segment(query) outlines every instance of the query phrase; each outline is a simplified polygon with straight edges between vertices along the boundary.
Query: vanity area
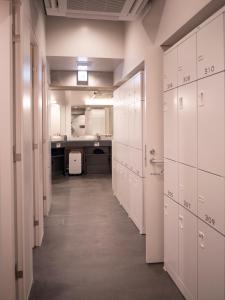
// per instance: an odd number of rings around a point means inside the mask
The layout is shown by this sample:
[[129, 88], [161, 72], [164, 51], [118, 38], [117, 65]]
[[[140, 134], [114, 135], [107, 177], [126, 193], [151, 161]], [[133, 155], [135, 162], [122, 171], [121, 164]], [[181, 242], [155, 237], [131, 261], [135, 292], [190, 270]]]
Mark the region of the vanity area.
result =
[[109, 138], [104, 140], [79, 140], [57, 141], [52, 141], [51, 144], [52, 166], [52, 176], [53, 178], [64, 175], [69, 175], [69, 156], [71, 152], [81, 153], [81, 174], [85, 175], [88, 174], [111, 174], [112, 141]]

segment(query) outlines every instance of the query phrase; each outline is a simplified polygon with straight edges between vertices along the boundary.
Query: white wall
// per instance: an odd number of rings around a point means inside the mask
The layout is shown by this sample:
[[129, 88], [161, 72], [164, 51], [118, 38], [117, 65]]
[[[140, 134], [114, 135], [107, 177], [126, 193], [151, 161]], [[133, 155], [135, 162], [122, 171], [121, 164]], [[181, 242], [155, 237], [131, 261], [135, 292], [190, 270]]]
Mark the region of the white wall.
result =
[[13, 183], [13, 172], [12, 149], [13, 144], [12, 129], [12, 97], [11, 56], [11, 45], [12, 41], [11, 34], [12, 30], [11, 26], [12, 22], [10, 11], [10, 1], [0, 1], [0, 34], [1, 38], [0, 47], [0, 88], [1, 92], [0, 103], [1, 108], [0, 111], [0, 137], [1, 141], [0, 154], [0, 279], [0, 298], [6, 300], [11, 300], [15, 299], [15, 264], [14, 241], [14, 206]]
[[87, 20], [65, 18], [53, 17], [49, 17], [47, 20], [47, 56], [69, 56], [73, 57], [78, 56], [96, 57], [109, 58], [123, 58], [124, 27], [122, 22], [105, 21]]
[[[149, 162], [150, 156], [149, 151], [154, 148], [156, 151], [156, 158], [161, 159], [163, 155], [163, 119], [162, 96], [162, 82], [163, 78], [162, 61], [162, 56], [163, 52], [160, 45], [203, 8], [212, 1], [206, 0], [192, 1], [170, 0], [158, 0], [152, 2], [152, 8], [150, 12], [144, 19], [132, 23], [128, 22], [125, 28], [124, 63], [119, 66], [115, 72], [114, 77], [115, 84], [127, 76], [131, 71], [144, 61], [145, 63], [146, 98], [145, 117], [145, 124], [144, 128], [145, 142], [147, 146], [147, 161]], [[145, 181], [146, 229], [147, 233], [146, 242], [146, 261], [150, 262], [163, 261], [163, 178], [159, 176], [150, 176], [150, 173], [158, 170], [148, 163], [145, 169]]]

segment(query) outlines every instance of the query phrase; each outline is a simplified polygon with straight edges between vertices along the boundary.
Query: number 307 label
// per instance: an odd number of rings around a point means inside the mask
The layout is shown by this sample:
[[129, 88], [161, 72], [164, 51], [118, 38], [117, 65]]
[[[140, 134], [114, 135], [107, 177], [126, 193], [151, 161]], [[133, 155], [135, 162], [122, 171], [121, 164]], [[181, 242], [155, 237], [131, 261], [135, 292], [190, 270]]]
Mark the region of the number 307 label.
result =
[[215, 223], [215, 219], [211, 217], [206, 214], [205, 215], [205, 221], [211, 225], [213, 225], [214, 226], [216, 222]]

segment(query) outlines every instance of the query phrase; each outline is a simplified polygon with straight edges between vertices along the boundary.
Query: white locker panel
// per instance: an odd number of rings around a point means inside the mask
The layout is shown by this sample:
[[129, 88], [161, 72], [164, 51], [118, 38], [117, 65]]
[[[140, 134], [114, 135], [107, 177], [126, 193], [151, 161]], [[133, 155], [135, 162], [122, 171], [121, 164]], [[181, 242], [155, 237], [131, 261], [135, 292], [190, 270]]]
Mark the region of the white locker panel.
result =
[[177, 138], [178, 134], [178, 120], [177, 99], [177, 89], [174, 89], [165, 93], [164, 94], [164, 157], [175, 160], [177, 160], [177, 156], [178, 140]]
[[123, 206], [128, 215], [129, 215], [130, 204], [129, 189], [129, 172], [127, 168], [123, 167], [123, 188], [122, 186], [123, 192]]
[[177, 63], [178, 65], [177, 58], [177, 47], [173, 49], [166, 53], [165, 52], [164, 59], [164, 91], [166, 91], [174, 88], [177, 87]]
[[224, 188], [225, 178], [201, 171], [198, 171], [198, 216], [203, 220], [213, 227], [225, 235], [225, 197]]
[[131, 148], [134, 144], [134, 140], [135, 122], [134, 123], [135, 117], [135, 104], [134, 87], [134, 81], [132, 78], [130, 81], [130, 98], [128, 110], [129, 116], [128, 115], [129, 119], [128, 138], [128, 143]]
[[189, 212], [183, 207], [179, 206], [179, 276], [183, 287], [182, 291], [186, 299], [197, 299], [197, 246], [198, 248], [197, 241], [198, 243], [197, 236], [197, 217]]
[[178, 88], [178, 148], [178, 157], [179, 161], [188, 165], [193, 166], [197, 166], [197, 84], [198, 83], [194, 82], [187, 85], [182, 86]]
[[140, 72], [133, 77], [134, 81], [134, 92], [135, 100], [138, 101], [144, 100], [143, 85], [143, 72]]
[[224, 156], [225, 152], [224, 145], [225, 130], [224, 121], [225, 117], [224, 112], [225, 108], [224, 103], [224, 85], [225, 81], [224, 77], [224, 73], [220, 73], [213, 76], [208, 77], [198, 81], [198, 168], [216, 174], [224, 176]]
[[210, 300], [214, 299], [219, 300], [224, 300], [225, 296], [225, 289], [224, 291], [225, 279], [224, 273], [225, 265], [225, 261], [224, 257], [225, 249], [224, 244], [225, 240], [223, 236], [219, 233], [203, 222], [199, 220], [198, 223], [198, 300]]
[[178, 202], [178, 164], [177, 162], [166, 159], [164, 161], [164, 194], [166, 195], [175, 201]]
[[133, 148], [129, 148], [129, 160], [130, 170], [134, 172], [136, 174], [141, 177], [143, 176], [143, 169], [142, 158], [143, 160], [142, 154], [142, 150], [137, 149]]
[[197, 61], [196, 40], [196, 34], [194, 34], [183, 42], [178, 46], [178, 85], [181, 85], [192, 82], [192, 81], [196, 80], [197, 74], [197, 66], [196, 59]]
[[197, 33], [197, 58], [198, 78], [202, 78], [224, 70], [224, 54], [225, 56], [224, 43], [224, 17], [222, 13], [221, 15], [217, 17], [209, 23], [201, 28]]
[[166, 196], [164, 198], [164, 264], [165, 268], [169, 274], [170, 274], [173, 279], [177, 277], [178, 273], [178, 204]]
[[192, 167], [181, 164], [179, 164], [179, 203], [187, 209], [196, 215], [197, 215], [197, 169]]
[[144, 228], [143, 223], [144, 225], [144, 221], [143, 194], [143, 179], [131, 172], [130, 173], [130, 179], [131, 183], [130, 188], [131, 193], [130, 194], [130, 217], [135, 224], [139, 230], [141, 234], [144, 233]]
[[143, 130], [142, 129], [143, 111], [143, 101], [141, 101], [137, 99], [135, 99], [134, 104], [134, 109], [133, 118], [134, 116], [133, 124], [134, 122], [133, 131], [133, 147], [138, 149], [142, 149], [142, 134]]

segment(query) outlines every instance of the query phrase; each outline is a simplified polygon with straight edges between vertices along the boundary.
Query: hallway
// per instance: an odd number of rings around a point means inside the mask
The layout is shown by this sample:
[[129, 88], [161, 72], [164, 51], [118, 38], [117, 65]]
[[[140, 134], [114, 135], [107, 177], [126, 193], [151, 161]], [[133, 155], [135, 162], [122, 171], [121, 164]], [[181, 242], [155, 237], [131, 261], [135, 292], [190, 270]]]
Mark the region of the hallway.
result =
[[145, 264], [145, 238], [139, 234], [136, 228], [112, 194], [110, 177], [102, 176], [88, 176], [86, 177], [72, 177], [55, 181], [53, 187], [53, 202], [50, 215], [45, 221], [45, 235], [42, 247], [34, 250], [34, 283], [31, 294], [30, 300], [108, 300], [151, 300], [184, 299], [160, 264], [150, 265]]

